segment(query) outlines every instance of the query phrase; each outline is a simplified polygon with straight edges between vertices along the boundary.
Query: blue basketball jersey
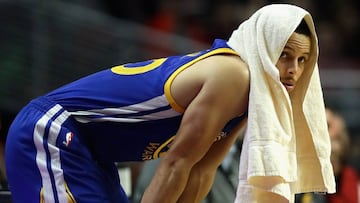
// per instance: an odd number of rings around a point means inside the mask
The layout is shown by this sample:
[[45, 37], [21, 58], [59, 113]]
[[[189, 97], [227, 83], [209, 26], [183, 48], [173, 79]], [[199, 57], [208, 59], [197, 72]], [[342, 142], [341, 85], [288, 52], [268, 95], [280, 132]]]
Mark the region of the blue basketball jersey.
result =
[[[79, 125], [81, 134], [85, 136], [96, 157], [101, 160], [122, 161], [147, 160], [160, 157], [167, 149], [178, 129], [184, 109], [175, 102], [170, 93], [170, 87], [173, 80], [179, 73], [196, 62], [212, 55], [221, 54], [237, 54], [222, 40], [216, 40], [211, 48], [200, 52], [186, 55], [168, 57], [117, 66], [102, 71], [76, 81], [47, 94], [46, 97], [60, 105], [69, 112]], [[223, 132], [222, 136], [229, 132]]]
[[[101, 71], [80, 79], [33, 100], [20, 111], [10, 127], [6, 143], [6, 163], [8, 179], [13, 196], [15, 202], [74, 202], [103, 203], [117, 202], [128, 203], [127, 197], [120, 184], [118, 172], [114, 162], [133, 161], [143, 161], [161, 157], [168, 149], [179, 127], [185, 109], [176, 103], [170, 92], [171, 83], [178, 74], [193, 64], [209, 56], [219, 54], [237, 54], [222, 40], [216, 40], [210, 49], [187, 55], [169, 57], [122, 65]], [[239, 116], [228, 122], [222, 131], [214, 141], [226, 136], [236, 124], [242, 120], [244, 116]]]

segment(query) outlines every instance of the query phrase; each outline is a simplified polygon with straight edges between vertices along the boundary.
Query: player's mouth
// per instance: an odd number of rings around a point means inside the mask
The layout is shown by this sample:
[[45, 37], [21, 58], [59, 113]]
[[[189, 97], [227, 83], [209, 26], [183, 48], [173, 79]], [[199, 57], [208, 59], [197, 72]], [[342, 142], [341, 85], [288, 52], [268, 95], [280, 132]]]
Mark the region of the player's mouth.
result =
[[295, 88], [295, 81], [291, 80], [289, 81], [282, 81], [282, 83], [288, 92], [292, 92]]

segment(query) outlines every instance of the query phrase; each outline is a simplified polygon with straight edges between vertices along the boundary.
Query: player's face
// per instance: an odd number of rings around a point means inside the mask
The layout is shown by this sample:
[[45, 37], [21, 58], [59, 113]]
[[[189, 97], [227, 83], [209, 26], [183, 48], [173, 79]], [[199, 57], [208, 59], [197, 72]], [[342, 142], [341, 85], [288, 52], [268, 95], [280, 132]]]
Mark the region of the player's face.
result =
[[280, 80], [287, 90], [289, 92], [293, 91], [296, 85], [296, 83], [299, 79], [304, 71], [305, 65], [308, 60], [310, 56], [310, 52], [311, 44], [310, 37], [302, 34], [293, 33], [290, 37], [285, 46], [276, 65], [279, 71], [280, 76]]

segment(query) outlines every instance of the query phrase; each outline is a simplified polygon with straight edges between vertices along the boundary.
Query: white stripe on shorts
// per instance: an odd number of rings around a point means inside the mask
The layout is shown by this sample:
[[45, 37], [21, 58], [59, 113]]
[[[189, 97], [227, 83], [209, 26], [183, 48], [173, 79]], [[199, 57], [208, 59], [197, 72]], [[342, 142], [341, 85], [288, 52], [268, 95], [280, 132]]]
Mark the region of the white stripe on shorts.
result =
[[[56, 105], [49, 110], [40, 118], [36, 124], [34, 129], [33, 138], [37, 151], [36, 158], [36, 162], [42, 178], [43, 192], [45, 202], [55, 202], [55, 195], [53, 190], [53, 186], [50, 178], [54, 178], [55, 182], [56, 191], [58, 198], [58, 202], [67, 202], [67, 195], [66, 195], [63, 171], [61, 167], [60, 156], [59, 148], [56, 145], [56, 141], [58, 136], [61, 129], [61, 126], [69, 116], [68, 112], [63, 110], [60, 105]], [[48, 172], [48, 159], [50, 159], [51, 169], [52, 175]], [[48, 139], [46, 144], [44, 139], [47, 127], [48, 129]], [[54, 117], [59, 111], [64, 111], [63, 112], [56, 117]], [[44, 148], [44, 144], [47, 146], [47, 149]], [[47, 154], [50, 154], [50, 157], [47, 157]], [[50, 125], [47, 124], [50, 122]]]

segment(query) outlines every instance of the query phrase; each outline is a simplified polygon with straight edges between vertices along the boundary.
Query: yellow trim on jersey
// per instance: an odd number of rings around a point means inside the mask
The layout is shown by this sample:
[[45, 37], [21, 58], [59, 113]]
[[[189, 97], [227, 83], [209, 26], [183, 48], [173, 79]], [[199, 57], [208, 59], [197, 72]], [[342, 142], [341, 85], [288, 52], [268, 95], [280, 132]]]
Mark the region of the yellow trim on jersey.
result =
[[[76, 203], [76, 201], [71, 192], [70, 191], [70, 190], [67, 184], [65, 182], [65, 188], [67, 196], [67, 202], [70, 203]], [[44, 188], [42, 187], [40, 191], [40, 203], [46, 203], [44, 199]]]
[[166, 153], [166, 151], [162, 151], [163, 149], [167, 147], [169, 143], [170, 143], [174, 140], [175, 136], [173, 136], [171, 137], [157, 148], [154, 153], [153, 156], [154, 159], [159, 158], [165, 153]]
[[67, 198], [69, 203], [76, 203], [76, 201], [67, 184], [65, 183], [66, 192], [67, 194]]
[[220, 48], [209, 52], [185, 64], [179, 68], [169, 77], [164, 86], [164, 93], [171, 106], [174, 110], [178, 112], [182, 113], [186, 110], [183, 107], [176, 103], [175, 99], [172, 97], [170, 88], [173, 81], [178, 74], [190, 66], [199, 61], [203, 59], [212, 55], [221, 54], [231, 54], [238, 55], [235, 51], [229, 48]]

